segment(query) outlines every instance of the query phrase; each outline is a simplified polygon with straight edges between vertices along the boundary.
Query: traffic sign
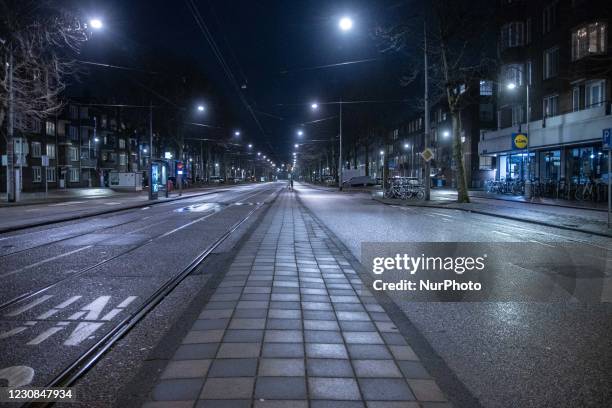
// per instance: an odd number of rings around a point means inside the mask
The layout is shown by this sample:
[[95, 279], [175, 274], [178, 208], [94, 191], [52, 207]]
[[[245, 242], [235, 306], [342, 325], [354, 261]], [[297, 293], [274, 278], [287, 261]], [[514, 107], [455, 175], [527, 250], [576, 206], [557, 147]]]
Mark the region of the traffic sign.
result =
[[612, 128], [606, 128], [608, 129], [603, 129], [603, 135], [602, 139], [603, 149], [612, 149]]
[[420, 154], [425, 161], [428, 162], [434, 158], [434, 154], [430, 148], [427, 148], [422, 152]]

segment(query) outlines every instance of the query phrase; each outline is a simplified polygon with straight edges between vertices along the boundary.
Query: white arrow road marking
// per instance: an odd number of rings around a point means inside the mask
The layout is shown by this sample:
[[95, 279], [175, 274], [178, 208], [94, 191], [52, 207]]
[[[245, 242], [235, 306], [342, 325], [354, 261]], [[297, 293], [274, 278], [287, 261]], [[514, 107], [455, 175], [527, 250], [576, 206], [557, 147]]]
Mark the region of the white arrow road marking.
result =
[[22, 387], [30, 384], [34, 376], [34, 371], [31, 367], [25, 366], [12, 366], [6, 368], [0, 369], [0, 378], [7, 379], [9, 387]]
[[81, 322], [77, 326], [66, 341], [63, 344], [67, 346], [72, 346], [79, 345], [83, 341], [91, 335], [105, 323]]
[[0, 340], [3, 339], [14, 336], [15, 335], [29, 328], [27, 327], [29, 326], [20, 326], [0, 334]]
[[100, 296], [92, 302], [81, 309], [81, 311], [77, 312], [68, 318], [70, 320], [76, 320], [80, 318], [87, 313], [85, 317], [86, 320], [98, 320], [98, 319], [104, 308], [110, 300], [111, 296]]
[[7, 314], [4, 315], [10, 317], [16, 316], [44, 302], [52, 297], [52, 295], [44, 295], [36, 300], [15, 310], [14, 311]]
[[36, 267], [49, 262], [63, 257], [68, 256], [81, 251], [91, 248], [94, 245], [89, 245], [84, 247], [55, 256], [35, 263], [4, 274], [0, 275], [0, 278], [15, 274], [20, 272], [26, 270]]

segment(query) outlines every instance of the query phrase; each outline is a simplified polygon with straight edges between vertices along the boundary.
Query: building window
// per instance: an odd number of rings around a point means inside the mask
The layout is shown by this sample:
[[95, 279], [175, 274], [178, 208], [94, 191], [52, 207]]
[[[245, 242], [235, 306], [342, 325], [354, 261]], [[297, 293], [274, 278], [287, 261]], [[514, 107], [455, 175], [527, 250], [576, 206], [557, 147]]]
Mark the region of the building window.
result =
[[554, 47], [549, 49], [544, 52], [543, 68], [544, 70], [543, 75], [544, 79], [548, 79], [554, 77], [558, 75], [559, 67], [559, 47]]
[[72, 105], [70, 105], [69, 110], [70, 119], [78, 119], [78, 115], [79, 111], [78, 106]]
[[69, 177], [69, 181], [72, 182], [78, 182], [79, 180], [80, 173], [80, 169], [78, 168], [70, 168]]
[[589, 108], [599, 106], [603, 104], [605, 97], [605, 80], [588, 81], [585, 87], [585, 108]]
[[501, 48], [503, 49], [515, 47], [524, 45], [524, 22], [512, 22], [502, 26], [501, 31]]
[[119, 165], [127, 165], [127, 158], [125, 154], [124, 153], [120, 153], [122, 154], [119, 154]]
[[41, 167], [37, 166], [33, 166], [32, 169], [32, 182], [38, 183], [41, 182], [42, 179], [41, 174]]
[[125, 149], [126, 145], [125, 139], [120, 138], [121, 139], [118, 139], [119, 150], [120, 149]]
[[46, 177], [48, 182], [55, 182], [56, 180], [56, 169], [53, 167], [47, 167], [46, 170]]
[[68, 129], [69, 137], [70, 139], [74, 141], [78, 140], [78, 131], [76, 126], [69, 126], [69, 131]]
[[69, 147], [69, 160], [72, 161], [78, 161], [78, 152], [76, 147]]
[[572, 108], [573, 112], [579, 111], [580, 109], [580, 86], [574, 86], [572, 90]]
[[532, 41], [532, 19], [530, 18], [529, 17], [526, 21], [525, 30], [526, 28], [525, 39], [525, 44], [530, 44]]
[[37, 158], [41, 157], [41, 151], [42, 151], [40, 142], [32, 142], [31, 145], [31, 151], [32, 157]]
[[500, 87], [505, 86], [510, 83], [514, 84], [516, 86], [523, 86], [523, 64], [507, 64], [502, 67], [502, 81], [500, 81]]
[[53, 122], [47, 121], [46, 124], [46, 134], [50, 136], [55, 136], [55, 123]]
[[556, 23], [557, 15], [557, 0], [544, 8], [543, 15], [543, 33], [545, 34], [550, 32], [553, 28]]
[[543, 112], [545, 117], [550, 117], [558, 115], [559, 109], [559, 95], [552, 95], [544, 97], [543, 102]]
[[513, 105], [512, 108], [512, 125], [515, 126], [523, 123], [523, 109], [522, 105]]
[[479, 159], [479, 170], [492, 170], [494, 169], [493, 158], [492, 156], [480, 156]]
[[480, 95], [483, 96], [489, 96], [493, 95], [493, 85], [492, 81], [488, 81], [482, 80], [480, 82]]
[[572, 32], [572, 60], [577, 60], [592, 54], [606, 53], [607, 23], [596, 22], [579, 27]]
[[51, 159], [55, 159], [56, 155], [56, 148], [55, 144], [47, 144], [46, 147], [46, 155]]

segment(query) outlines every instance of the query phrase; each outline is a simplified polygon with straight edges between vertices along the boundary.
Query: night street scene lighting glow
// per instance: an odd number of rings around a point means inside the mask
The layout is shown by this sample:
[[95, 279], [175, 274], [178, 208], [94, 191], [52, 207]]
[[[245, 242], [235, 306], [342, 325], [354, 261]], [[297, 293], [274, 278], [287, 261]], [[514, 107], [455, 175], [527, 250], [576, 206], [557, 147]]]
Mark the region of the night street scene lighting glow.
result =
[[20, 406], [76, 402], [79, 407], [245, 406], [256, 407], [612, 407], [612, 69], [612, 1], [596, 0], [495, 1], [488, 0], [248, 1], [58, 1], [0, 0], [0, 316], [0, 400]]

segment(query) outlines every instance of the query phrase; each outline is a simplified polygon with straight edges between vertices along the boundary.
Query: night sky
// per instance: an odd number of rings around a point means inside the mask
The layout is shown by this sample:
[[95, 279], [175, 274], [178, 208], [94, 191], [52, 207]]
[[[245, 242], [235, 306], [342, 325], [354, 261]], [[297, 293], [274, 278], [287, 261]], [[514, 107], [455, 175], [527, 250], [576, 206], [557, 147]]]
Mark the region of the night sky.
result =
[[[211, 95], [202, 96], [209, 109], [204, 122], [222, 127], [229, 133], [236, 128], [242, 129], [244, 143], [251, 142], [280, 162], [289, 160], [294, 143], [299, 142], [296, 131], [300, 123], [337, 115], [338, 105], [322, 106], [316, 114], [310, 110], [310, 103], [343, 100], [395, 100], [413, 97], [422, 85], [418, 83], [406, 88], [400, 86], [400, 77], [405, 67], [406, 59], [420, 56], [381, 54], [379, 39], [373, 34], [376, 26], [393, 23], [399, 16], [416, 13], [411, 1], [318, 1], [264, 1], [260, 0], [238, 1], [193, 1], [236, 80], [240, 92], [228, 78], [197, 24], [186, 0], [155, 0], [143, 1], [98, 0], [77, 2], [81, 14], [88, 16], [99, 16], [105, 21], [105, 29], [86, 44], [82, 59], [140, 68], [152, 59], [172, 54], [195, 60], [199, 71], [212, 83]], [[414, 109], [414, 104], [391, 103], [353, 105], [345, 109], [345, 130], [347, 138], [364, 127], [365, 118], [397, 120]], [[330, 137], [337, 133], [338, 125], [336, 119], [305, 127], [305, 140]], [[338, 29], [338, 19], [345, 14], [351, 16], [356, 23], [352, 32], [344, 33]], [[377, 57], [374, 61], [334, 68], [308, 69], [317, 66]], [[245, 101], [255, 110], [259, 126], [245, 105]]]

